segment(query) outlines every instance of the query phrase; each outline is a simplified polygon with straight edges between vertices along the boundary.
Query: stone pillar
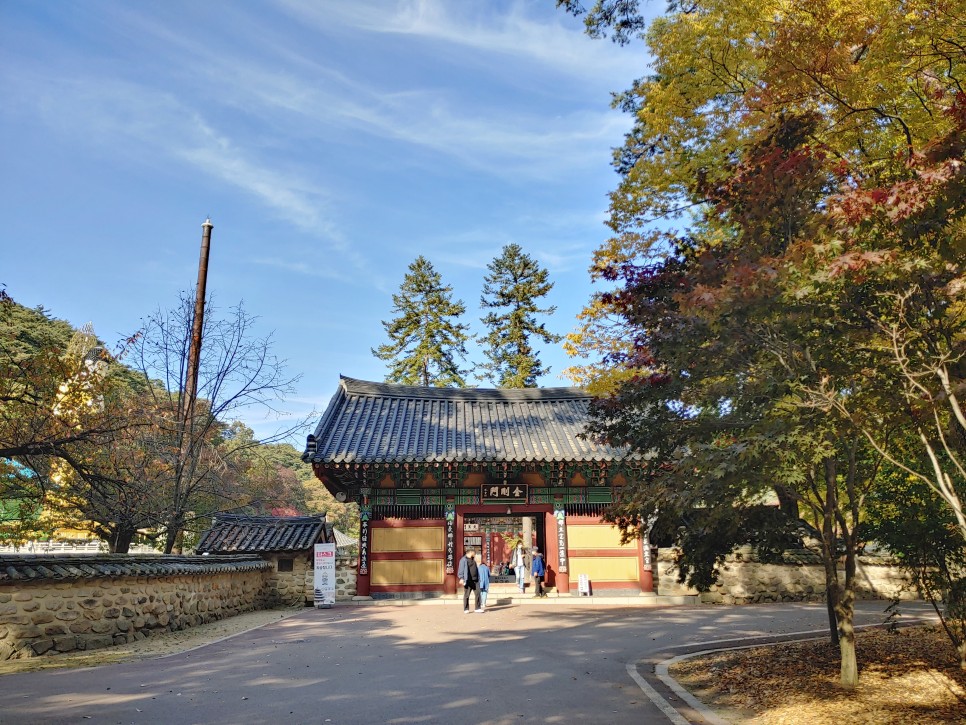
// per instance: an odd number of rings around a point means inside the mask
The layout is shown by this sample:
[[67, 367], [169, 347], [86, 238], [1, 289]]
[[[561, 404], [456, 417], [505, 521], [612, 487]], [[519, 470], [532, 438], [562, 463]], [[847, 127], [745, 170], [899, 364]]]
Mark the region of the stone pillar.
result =
[[356, 597], [370, 597], [370, 568], [371, 538], [370, 521], [372, 514], [372, 507], [368, 504], [361, 504], [360, 509], [360, 526], [359, 559], [356, 586]]
[[569, 564], [565, 508], [561, 505], [555, 506], [553, 519], [556, 523], [555, 538], [557, 546], [556, 567], [556, 589], [558, 594], [569, 595], [570, 591], [569, 574]]

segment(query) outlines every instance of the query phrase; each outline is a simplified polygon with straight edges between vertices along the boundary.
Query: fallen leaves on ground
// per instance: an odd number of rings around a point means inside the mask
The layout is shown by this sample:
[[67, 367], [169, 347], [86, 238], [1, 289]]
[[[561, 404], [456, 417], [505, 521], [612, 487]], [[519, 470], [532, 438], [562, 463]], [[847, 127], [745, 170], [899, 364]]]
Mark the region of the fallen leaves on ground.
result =
[[893, 633], [880, 629], [857, 632], [857, 652], [860, 671], [859, 686], [853, 693], [838, 687], [839, 663], [838, 652], [827, 639], [720, 653], [681, 661], [670, 668], [671, 675], [708, 705], [721, 711], [723, 717], [751, 725], [838, 725], [842, 723], [861, 725], [930, 725], [966, 722], [966, 671], [961, 670], [947, 635], [938, 627], [909, 627]]

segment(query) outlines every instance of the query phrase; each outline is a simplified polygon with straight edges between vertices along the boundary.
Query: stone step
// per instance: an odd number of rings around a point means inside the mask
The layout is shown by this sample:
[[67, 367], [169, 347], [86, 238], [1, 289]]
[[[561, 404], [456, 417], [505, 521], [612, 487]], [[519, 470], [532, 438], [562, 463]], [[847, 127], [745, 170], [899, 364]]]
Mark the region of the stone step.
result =
[[[699, 597], [695, 596], [650, 595], [644, 594], [633, 596], [608, 596], [596, 595], [590, 596], [560, 595], [552, 591], [544, 598], [537, 598], [529, 593], [522, 595], [490, 592], [487, 603], [487, 609], [508, 606], [569, 606], [573, 607], [590, 606], [659, 607], [700, 605]], [[428, 598], [420, 598], [376, 599], [355, 597], [352, 601], [336, 601], [337, 606], [346, 605], [397, 606], [424, 605], [439, 605], [462, 606], [462, 594], [454, 595], [445, 595]]]

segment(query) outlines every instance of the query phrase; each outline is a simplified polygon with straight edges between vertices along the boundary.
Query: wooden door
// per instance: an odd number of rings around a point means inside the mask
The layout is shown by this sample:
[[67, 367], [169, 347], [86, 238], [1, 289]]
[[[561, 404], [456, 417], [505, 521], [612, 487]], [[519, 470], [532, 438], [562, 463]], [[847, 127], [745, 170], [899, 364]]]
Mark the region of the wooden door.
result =
[[506, 543], [502, 535], [498, 532], [490, 532], [490, 564], [492, 570], [497, 571], [502, 562], [509, 559], [509, 552], [506, 546]]

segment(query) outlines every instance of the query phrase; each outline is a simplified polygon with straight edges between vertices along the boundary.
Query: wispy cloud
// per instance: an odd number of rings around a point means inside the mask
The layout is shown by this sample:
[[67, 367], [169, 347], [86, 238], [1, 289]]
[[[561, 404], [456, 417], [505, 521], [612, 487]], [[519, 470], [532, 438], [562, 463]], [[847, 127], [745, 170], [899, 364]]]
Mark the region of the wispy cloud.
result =
[[466, 100], [437, 89], [419, 89], [392, 92], [339, 73], [328, 73], [321, 82], [317, 75], [275, 70], [270, 66], [235, 57], [224, 57], [199, 64], [209, 76], [207, 85], [219, 89], [220, 100], [244, 109], [246, 115], [258, 117], [302, 137], [314, 134], [318, 139], [337, 131], [347, 134], [362, 132], [377, 138], [430, 150], [443, 157], [456, 160], [467, 168], [507, 179], [544, 180], [558, 176], [563, 171], [598, 164], [607, 147], [630, 127], [628, 117], [606, 108], [592, 111], [577, 109], [565, 115], [549, 118], [544, 113], [503, 105], [467, 106]]
[[298, 172], [276, 168], [237, 145], [228, 135], [217, 131], [203, 115], [170, 93], [114, 79], [85, 77], [61, 78], [22, 76], [4, 83], [6, 87], [15, 86], [14, 94], [22, 102], [34, 102], [49, 125], [69, 134], [114, 147], [130, 157], [146, 163], [174, 159], [249, 194], [301, 229], [319, 232], [334, 238], [339, 235], [327, 216], [327, 193]]
[[305, 276], [331, 280], [346, 281], [353, 279], [352, 275], [340, 270], [334, 265], [311, 264], [304, 262], [294, 262], [276, 258], [252, 258], [251, 263], [260, 266], [270, 267]]
[[[176, 77], [195, 86], [193, 93], [223, 112], [230, 111], [272, 131], [267, 141], [289, 146], [301, 139], [326, 144], [361, 133], [389, 143], [403, 142], [392, 151], [397, 163], [412, 149], [406, 162], [433, 166], [443, 157], [472, 171], [486, 173], [509, 182], [554, 179], [564, 172], [599, 165], [602, 154], [630, 127], [629, 118], [606, 108], [604, 97], [592, 111], [581, 105], [549, 117], [541, 104], [521, 102], [531, 94], [499, 94], [499, 100], [482, 101], [463, 85], [417, 78], [410, 87], [393, 86], [353, 65], [340, 66], [314, 46], [279, 35], [285, 24], [260, 28], [238, 12], [228, 19], [235, 43], [210, 47], [189, 34], [175, 33], [170, 24], [145, 13], [126, 10], [120, 16], [125, 28], [153, 45]], [[448, 3], [430, 2], [314, 4], [281, 0], [279, 7], [291, 18], [316, 27], [321, 45], [334, 28], [400, 36], [408, 46], [395, 52], [425, 52], [442, 67], [451, 55], [432, 52], [433, 40], [474, 50], [455, 54], [459, 58], [480, 58], [481, 54], [525, 58], [567, 76], [591, 79], [602, 88], [622, 87], [626, 70], [639, 64], [631, 52], [617, 53], [606, 43], [589, 41], [561, 11], [558, 22], [531, 20], [519, 5], [504, 13], [484, 9], [472, 18]], [[334, 238], [316, 190], [308, 187], [287, 171], [279, 181], [261, 173], [250, 157], [242, 156], [237, 140], [227, 145], [224, 138], [201, 127], [204, 143], [182, 154], [185, 159], [223, 172], [225, 181], [240, 185], [304, 225], [318, 227]], [[472, 84], [500, 88], [499, 63], [481, 60]], [[417, 158], [419, 149], [431, 150], [438, 158]], [[557, 78], [557, 87], [564, 93], [568, 85]]]
[[257, 198], [284, 217], [287, 222], [304, 231], [323, 233], [334, 240], [339, 234], [325, 214], [325, 195], [321, 190], [292, 172], [281, 172], [252, 160], [227, 137], [216, 132], [197, 118], [192, 128], [186, 128], [187, 134], [181, 142], [176, 141], [168, 148], [172, 156], [184, 160], [200, 170]]
[[556, 21], [551, 23], [528, 16], [525, 5], [519, 2], [511, 4], [507, 12], [496, 12], [489, 3], [454, 3], [441, 0], [402, 0], [386, 3], [340, 3], [325, 6], [293, 0], [280, 0], [280, 6], [293, 15], [320, 28], [330, 27], [335, 17], [342, 24], [369, 32], [416, 37], [469, 48], [484, 54], [521, 57], [573, 78], [589, 79], [598, 82], [602, 79], [617, 79], [624, 84], [640, 72], [642, 63], [638, 53], [628, 48], [619, 53], [611, 44], [591, 40], [584, 35], [581, 25], [561, 11]]
[[130, 160], [154, 166], [176, 161], [246, 194], [272, 211], [277, 217], [295, 228], [321, 239], [346, 263], [357, 269], [369, 269], [370, 262], [347, 241], [331, 214], [332, 196], [328, 189], [304, 171], [274, 163], [259, 149], [243, 147], [228, 134], [220, 131], [200, 112], [169, 92], [115, 79], [84, 76], [54, 78], [21, 70], [17, 77], [7, 76], [2, 84], [22, 103], [33, 103], [46, 123], [63, 134], [108, 148]]

